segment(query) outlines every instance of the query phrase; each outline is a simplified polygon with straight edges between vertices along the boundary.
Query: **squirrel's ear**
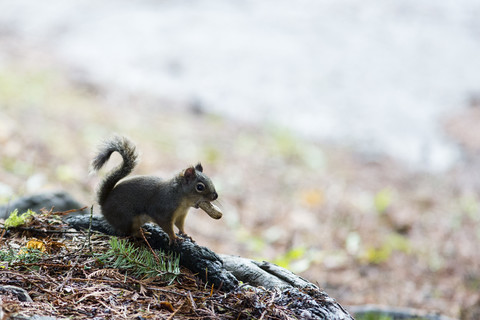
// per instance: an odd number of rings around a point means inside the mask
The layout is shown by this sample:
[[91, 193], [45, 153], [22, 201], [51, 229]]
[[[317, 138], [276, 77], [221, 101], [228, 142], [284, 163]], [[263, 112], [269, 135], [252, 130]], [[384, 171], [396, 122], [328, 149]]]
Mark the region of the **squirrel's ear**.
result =
[[200, 162], [195, 166], [195, 169], [201, 172], [203, 172], [203, 168]]
[[195, 169], [193, 166], [188, 168], [183, 171], [183, 176], [185, 180], [186, 180], [188, 184], [196, 178], [196, 174]]

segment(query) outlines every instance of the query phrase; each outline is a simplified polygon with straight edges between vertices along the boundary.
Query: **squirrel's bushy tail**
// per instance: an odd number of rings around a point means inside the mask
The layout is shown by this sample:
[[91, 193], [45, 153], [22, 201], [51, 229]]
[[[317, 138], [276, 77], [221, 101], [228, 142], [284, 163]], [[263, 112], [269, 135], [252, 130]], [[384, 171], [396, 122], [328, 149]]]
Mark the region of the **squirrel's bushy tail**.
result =
[[97, 191], [97, 199], [100, 205], [103, 205], [111, 191], [112, 191], [118, 181], [131, 173], [137, 163], [137, 155], [135, 146], [128, 138], [116, 136], [111, 139], [105, 141], [99, 148], [99, 152], [92, 162], [92, 167], [93, 171], [98, 171], [108, 160], [113, 152], [119, 152], [123, 159], [123, 163], [119, 166], [110, 171], [100, 184]]

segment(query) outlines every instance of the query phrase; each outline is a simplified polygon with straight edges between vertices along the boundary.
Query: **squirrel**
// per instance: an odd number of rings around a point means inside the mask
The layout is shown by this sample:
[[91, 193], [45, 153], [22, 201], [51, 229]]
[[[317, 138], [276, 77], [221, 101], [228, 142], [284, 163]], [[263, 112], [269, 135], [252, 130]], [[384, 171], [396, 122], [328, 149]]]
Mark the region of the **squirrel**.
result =
[[138, 156], [135, 145], [125, 137], [115, 136], [100, 146], [98, 153], [92, 162], [92, 168], [94, 172], [98, 171], [108, 160], [113, 152], [117, 152], [123, 157], [123, 163], [110, 171], [99, 185], [97, 191], [97, 199], [104, 217], [118, 234], [139, 236], [140, 228], [144, 223], [153, 221], [157, 224], [168, 234], [170, 245], [179, 238], [174, 233], [174, 225], [178, 228], [181, 235], [185, 235], [184, 225], [187, 214], [190, 207], [201, 208], [209, 214], [212, 218], [217, 219], [221, 218], [222, 212], [210, 202], [217, 199], [218, 195], [210, 178], [204, 174], [202, 165], [198, 163], [195, 167], [190, 166], [169, 180], [164, 180], [155, 176], [135, 176], [119, 181], [131, 173], [136, 166]]

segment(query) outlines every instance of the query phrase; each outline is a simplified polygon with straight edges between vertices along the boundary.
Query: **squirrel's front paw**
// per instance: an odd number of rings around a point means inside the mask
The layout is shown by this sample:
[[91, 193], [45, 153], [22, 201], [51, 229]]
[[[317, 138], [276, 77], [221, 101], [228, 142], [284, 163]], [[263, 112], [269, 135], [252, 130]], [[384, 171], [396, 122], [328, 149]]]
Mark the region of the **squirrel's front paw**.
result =
[[174, 245], [178, 245], [186, 239], [184, 239], [176, 236], [173, 238], [172, 236], [169, 240], [169, 244], [170, 246]]
[[179, 234], [181, 238], [182, 236], [182, 240], [187, 239], [191, 241], [193, 243], [195, 243], [195, 240], [190, 236], [184, 232], [180, 231]]

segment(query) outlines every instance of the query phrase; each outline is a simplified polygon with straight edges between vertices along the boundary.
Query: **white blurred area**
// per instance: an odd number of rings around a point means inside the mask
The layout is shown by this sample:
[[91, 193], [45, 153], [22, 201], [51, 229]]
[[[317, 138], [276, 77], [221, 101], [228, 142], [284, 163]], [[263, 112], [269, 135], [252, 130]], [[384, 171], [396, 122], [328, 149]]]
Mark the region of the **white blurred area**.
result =
[[448, 168], [458, 157], [457, 151], [443, 136], [439, 119], [450, 112], [466, 108], [469, 95], [480, 92], [480, 2], [476, 0], [303, 0], [299, 1], [277, 0], [216, 0], [176, 1], [156, 0], [132, 1], [53, 0], [45, 1], [1, 0], [0, 5], [0, 31], [27, 43], [46, 48], [58, 59], [79, 72], [90, 81], [118, 93], [146, 94], [179, 101], [197, 101], [207, 111], [248, 122], [267, 122], [286, 126], [311, 138], [320, 138], [347, 144], [368, 152], [389, 154], [415, 167], [434, 171]]

